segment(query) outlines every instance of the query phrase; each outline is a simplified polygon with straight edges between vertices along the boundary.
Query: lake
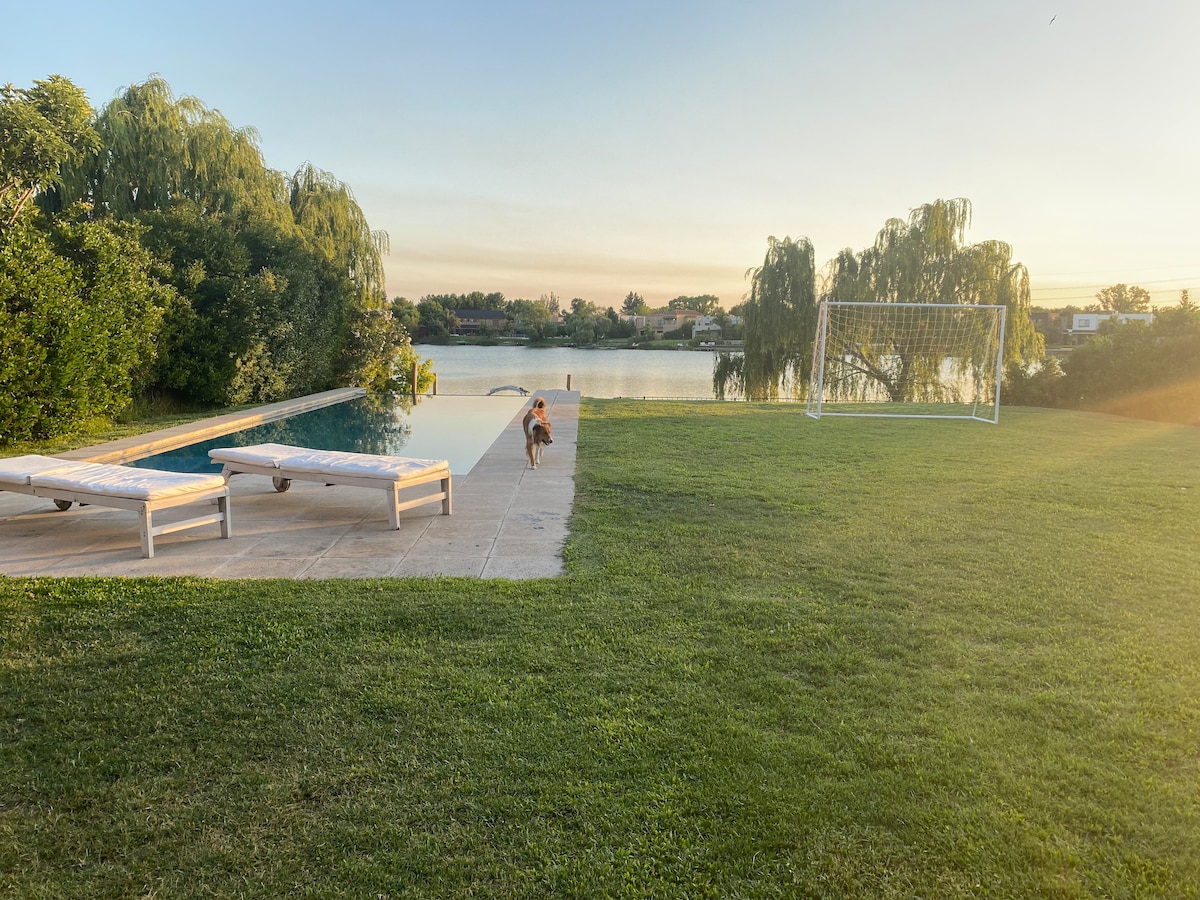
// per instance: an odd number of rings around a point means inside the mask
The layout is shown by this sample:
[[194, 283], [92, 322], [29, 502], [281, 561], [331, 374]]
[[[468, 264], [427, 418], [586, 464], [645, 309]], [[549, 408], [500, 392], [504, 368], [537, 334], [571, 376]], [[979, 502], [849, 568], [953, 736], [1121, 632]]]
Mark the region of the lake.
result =
[[573, 348], [417, 344], [413, 348], [420, 357], [433, 359], [439, 394], [485, 395], [491, 388], [513, 384], [532, 391], [543, 389], [566, 389], [568, 375], [572, 376], [572, 388], [586, 397], [604, 398], [675, 399], [713, 399], [712, 376], [715, 353], [700, 351], [588, 350]]

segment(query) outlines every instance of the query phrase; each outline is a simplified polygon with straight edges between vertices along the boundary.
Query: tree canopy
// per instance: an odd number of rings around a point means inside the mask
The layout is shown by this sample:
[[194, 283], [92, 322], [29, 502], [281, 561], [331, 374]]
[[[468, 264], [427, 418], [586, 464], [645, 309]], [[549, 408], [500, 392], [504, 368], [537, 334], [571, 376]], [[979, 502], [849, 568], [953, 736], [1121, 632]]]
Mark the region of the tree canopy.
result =
[[[1008, 309], [1005, 360], [1040, 358], [1044, 348], [1032, 322], [1028, 274], [1023, 265], [1013, 261], [1010, 246], [997, 240], [968, 245], [963, 240], [972, 215], [969, 200], [939, 200], [914, 209], [907, 219], [888, 219], [872, 246], [857, 253], [845, 248], [824, 269], [823, 289], [817, 293], [812, 246], [807, 240], [771, 239], [764, 265], [753, 271], [752, 291], [744, 306], [744, 356], [720, 354], [714, 365], [714, 390], [720, 398], [731, 389], [740, 389], [749, 399], [774, 399], [787, 390], [796, 393], [809, 376], [819, 301], [904, 304], [921, 303], [1003, 305]], [[849, 342], [850, 352], [858, 352], [861, 375], [879, 382], [893, 399], [908, 400], [921, 372], [943, 365], [943, 350], [938, 348], [919, 352], [892, 334], [884, 341], [877, 332]], [[870, 355], [889, 359], [889, 366], [879, 365]]]
[[713, 295], [685, 296], [681, 295], [668, 302], [668, 309], [674, 310], [687, 309], [696, 311], [704, 315], [713, 316], [718, 314], [721, 310], [719, 298]]
[[811, 348], [817, 320], [814, 249], [808, 238], [780, 239], [768, 237], [768, 249], [762, 265], [746, 273], [752, 280], [751, 292], [743, 311], [744, 351], [741, 355], [722, 353], [717, 355], [714, 365], [714, 392], [719, 399], [737, 391], [751, 400], [772, 400], [787, 392], [795, 392], [807, 378], [811, 363]]
[[62, 169], [78, 162], [100, 147], [100, 137], [91, 126], [92, 110], [83, 92], [68, 80], [57, 74], [43, 81], [36, 81], [30, 89], [17, 89], [11, 83], [0, 87], [0, 227], [12, 225], [26, 205], [36, 194], [60, 183]]
[[0, 234], [0, 435], [5, 442], [46, 438], [72, 433], [97, 416], [116, 416], [146, 384], [158, 352], [158, 334], [163, 313], [176, 299], [174, 291], [155, 278], [153, 257], [139, 242], [143, 230], [134, 224], [62, 216], [49, 223], [25, 215]]
[[1151, 308], [1151, 298], [1148, 291], [1138, 286], [1128, 286], [1124, 284], [1117, 284], [1103, 289], [1095, 295], [1097, 303], [1089, 305], [1088, 311], [1124, 313], [1135, 313], [1148, 312]]
[[626, 296], [622, 304], [622, 313], [629, 315], [644, 315], [650, 312], [650, 308], [642, 296], [638, 292], [630, 291]]
[[[907, 304], [955, 304], [1004, 305], [1008, 312], [1005, 348], [1005, 361], [1040, 357], [1043, 352], [1042, 337], [1033, 329], [1028, 275], [1023, 265], [1013, 262], [1010, 246], [997, 240], [970, 245], [963, 243], [972, 211], [966, 199], [939, 200], [914, 209], [907, 220], [890, 219], [879, 233], [874, 245], [856, 254], [844, 249], [832, 262], [825, 298], [832, 301]], [[915, 385], [937, 381], [937, 374], [948, 358], [963, 368], [981, 364], [976, 359], [962, 356], [958, 347], [929, 340], [927, 329], [881, 330], [873, 324], [871, 333], [848, 337], [844, 351], [849, 363], [865, 378], [879, 383], [894, 401], [913, 401]], [[986, 335], [979, 335], [978, 345], [984, 345]]]
[[43, 205], [49, 212], [61, 209], [80, 199], [92, 203], [98, 212], [128, 219], [141, 212], [165, 209], [187, 200], [204, 214], [233, 214], [267, 217], [280, 226], [289, 223], [284, 176], [266, 166], [258, 148], [258, 135], [251, 129], [236, 130], [217, 110], [210, 110], [194, 97], [175, 98], [165, 80], [154, 76], [143, 83], [128, 87], [101, 110], [94, 122], [101, 142], [94, 152], [64, 167], [60, 186], [43, 197]]
[[579, 298], [573, 298], [564, 320], [565, 331], [577, 345], [586, 346], [601, 340], [609, 334], [617, 319], [616, 313], [611, 309], [607, 312], [599, 308], [595, 303]]
[[541, 340], [548, 336], [555, 327], [554, 318], [548, 306], [545, 302], [517, 299], [508, 303], [507, 312], [515, 327], [524, 332], [531, 340]]
[[[409, 336], [385, 298], [382, 256], [388, 249], [387, 233], [371, 230], [348, 186], [307, 162], [289, 177], [265, 165], [254, 130], [235, 128], [217, 111], [190, 97], [176, 98], [161, 77], [126, 88], [97, 114], [70, 81], [55, 75], [23, 91], [8, 85], [0, 91], [0, 340], [6, 351], [4, 387], [14, 392], [13, 408], [38, 409], [66, 430], [89, 416], [112, 414], [129, 403], [134, 390], [168, 391], [189, 402], [227, 404], [270, 401], [344, 384], [407, 389], [414, 357]], [[107, 394], [80, 374], [68, 385], [61, 372], [75, 370], [90, 340], [98, 354], [109, 352], [103, 335], [119, 330], [91, 314], [98, 309], [118, 318], [129, 349], [91, 367], [107, 381]], [[68, 321], [94, 330], [63, 327], [76, 302], [92, 305]], [[38, 300], [49, 283], [60, 296], [59, 307]]]

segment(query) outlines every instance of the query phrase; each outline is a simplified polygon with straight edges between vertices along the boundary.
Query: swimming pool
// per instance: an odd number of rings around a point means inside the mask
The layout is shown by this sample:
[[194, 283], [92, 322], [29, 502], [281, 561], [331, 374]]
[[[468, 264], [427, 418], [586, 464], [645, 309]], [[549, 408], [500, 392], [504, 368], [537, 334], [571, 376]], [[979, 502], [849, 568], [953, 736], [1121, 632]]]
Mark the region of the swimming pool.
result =
[[366, 397], [328, 406], [136, 460], [133, 466], [178, 472], [217, 472], [207, 453], [210, 449], [273, 442], [320, 449], [449, 460], [452, 474], [465, 476], [527, 402], [529, 398], [508, 394], [489, 396], [428, 396], [415, 405], [405, 398], [382, 398]]

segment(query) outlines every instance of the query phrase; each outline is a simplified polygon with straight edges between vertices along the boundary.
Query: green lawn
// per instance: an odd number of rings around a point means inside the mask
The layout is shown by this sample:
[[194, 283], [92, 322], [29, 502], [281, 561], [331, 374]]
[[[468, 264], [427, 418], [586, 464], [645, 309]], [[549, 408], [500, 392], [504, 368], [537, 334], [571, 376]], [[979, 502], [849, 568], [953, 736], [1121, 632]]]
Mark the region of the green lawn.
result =
[[0, 579], [0, 896], [59, 897], [1172, 897], [1200, 895], [1200, 429], [1057, 411], [1003, 409], [1000, 423], [806, 418], [796, 405], [584, 401], [567, 578], [517, 583], [449, 579], [330, 582]]

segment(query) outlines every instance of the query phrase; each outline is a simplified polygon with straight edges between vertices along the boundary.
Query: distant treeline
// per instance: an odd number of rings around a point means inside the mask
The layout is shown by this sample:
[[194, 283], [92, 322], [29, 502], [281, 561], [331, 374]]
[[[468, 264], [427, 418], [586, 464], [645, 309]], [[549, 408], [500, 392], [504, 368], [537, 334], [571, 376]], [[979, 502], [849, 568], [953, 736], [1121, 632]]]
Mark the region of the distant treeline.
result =
[[[553, 293], [541, 295], [537, 301], [524, 299], [508, 300], [500, 292], [427, 295], [414, 304], [404, 298], [396, 298], [392, 304], [392, 313], [414, 336], [431, 343], [444, 342], [459, 329], [457, 312], [465, 310], [505, 312], [504, 333], [513, 333], [539, 340], [560, 336], [566, 337], [576, 344], [587, 345], [606, 339], [634, 338], [644, 333], [630, 316], [645, 316], [653, 311], [639, 293], [631, 291], [627, 294], [620, 313], [610, 305], [606, 310], [583, 298], [574, 298], [566, 305]], [[719, 298], [714, 295], [681, 296], [669, 301], [666, 310], [690, 309], [715, 318], [723, 327], [726, 337], [734, 336], [737, 329], [729, 324], [729, 315], [720, 306]], [[692, 337], [688, 328], [666, 334], [671, 339]]]
[[190, 97], [176, 98], [161, 78], [130, 87], [97, 113], [69, 79], [53, 76], [26, 89], [0, 88], [0, 442], [44, 438], [76, 430], [93, 418], [117, 416], [141, 396], [160, 395], [182, 404], [223, 406], [273, 400], [347, 384], [405, 388], [414, 357], [407, 334], [386, 301], [381, 254], [387, 250], [387, 234], [372, 231], [346, 184], [307, 163], [290, 175], [266, 167], [253, 131], [234, 129], [222, 115]]

